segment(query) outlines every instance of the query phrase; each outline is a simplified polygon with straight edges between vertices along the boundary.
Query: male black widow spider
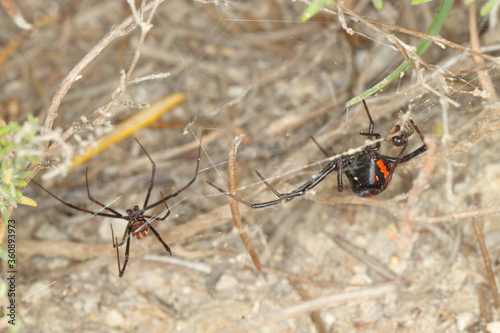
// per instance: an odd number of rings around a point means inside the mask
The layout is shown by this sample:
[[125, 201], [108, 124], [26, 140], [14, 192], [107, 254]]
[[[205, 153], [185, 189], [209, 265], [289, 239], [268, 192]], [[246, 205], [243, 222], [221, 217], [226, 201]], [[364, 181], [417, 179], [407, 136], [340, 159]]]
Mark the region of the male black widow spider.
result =
[[[127, 220], [128, 222], [123, 235], [122, 240], [118, 243], [118, 238], [114, 236], [112, 225], [110, 225], [112, 234], [113, 247], [116, 248], [119, 277], [123, 276], [127, 266], [129, 258], [130, 242], [131, 235], [138, 239], [143, 239], [148, 233], [150, 229], [156, 237], [170, 255], [172, 254], [170, 248], [163, 240], [160, 235], [150, 223], [152, 221], [164, 221], [171, 213], [166, 201], [176, 196], [186, 189], [196, 180], [199, 167], [201, 150], [201, 142], [198, 151], [198, 155], [194, 177], [183, 187], [175, 192], [165, 197], [160, 193], [162, 199], [158, 201], [148, 205], [149, 200], [154, 184], [156, 166], [152, 159], [140, 142], [136, 139], [137, 142], [152, 163], [152, 173], [150, 183], [142, 210], [137, 204], [131, 209], [126, 209], [126, 216], [94, 199], [90, 194], [88, 178], [88, 167], [85, 174], [88, 199], [102, 207], [101, 211], [106, 210], [112, 213], [96, 212], [81, 208], [69, 203], [58, 197], [32, 179], [33, 182], [50, 195], [65, 205], [77, 210], [95, 215]], [[143, 213], [163, 203], [164, 203], [167, 211], [165, 215], [161, 217], [156, 216], [146, 215]], [[123, 245], [126, 241], [125, 258], [122, 267], [120, 263], [119, 247]]]
[[[337, 171], [337, 188], [339, 192], [343, 191], [342, 173], [347, 176], [352, 190], [358, 196], [368, 198], [375, 196], [383, 192], [389, 185], [397, 166], [408, 161], [428, 150], [423, 135], [413, 120], [408, 118], [408, 123], [402, 126], [397, 123], [391, 131], [389, 138], [393, 145], [402, 148], [396, 158], [379, 154], [381, 134], [374, 132], [374, 123], [365, 101], [363, 100], [364, 107], [370, 123], [368, 132], [363, 131], [358, 134], [367, 137], [371, 140], [379, 140], [373, 145], [367, 146], [362, 150], [351, 155], [343, 156], [333, 160], [306, 182], [294, 191], [282, 194], [272, 187], [256, 169], [255, 172], [261, 180], [279, 199], [260, 203], [252, 203], [231, 194], [207, 180], [207, 183], [220, 192], [251, 208], [263, 208], [290, 201], [296, 197], [302, 196], [321, 182], [332, 172]], [[411, 153], [403, 155], [408, 145], [408, 139], [416, 131], [424, 144]], [[311, 137], [314, 142], [327, 157], [331, 156]]]

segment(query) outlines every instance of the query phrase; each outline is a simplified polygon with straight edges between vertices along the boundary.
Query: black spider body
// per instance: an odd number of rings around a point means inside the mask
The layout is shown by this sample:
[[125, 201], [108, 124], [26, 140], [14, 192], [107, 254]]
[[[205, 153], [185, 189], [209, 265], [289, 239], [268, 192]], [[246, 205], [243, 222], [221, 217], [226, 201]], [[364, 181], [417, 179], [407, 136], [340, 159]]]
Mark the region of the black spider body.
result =
[[[377, 140], [374, 144], [370, 145], [355, 153], [334, 159], [296, 190], [283, 194], [274, 189], [256, 169], [255, 171], [260, 180], [280, 199], [258, 203], [251, 203], [227, 192], [209, 181], [207, 183], [222, 193], [252, 208], [263, 208], [290, 201], [296, 197], [303, 195], [320, 183], [332, 172], [337, 172], [337, 188], [339, 192], [343, 192], [343, 184], [342, 175], [345, 174], [348, 179], [353, 193], [360, 197], [371, 198], [383, 192], [389, 185], [397, 166], [423, 153], [427, 150], [423, 135], [413, 120], [408, 117], [405, 121], [401, 119], [394, 125], [385, 141], [393, 146], [401, 148], [397, 157], [383, 155], [378, 152], [381, 147], [381, 134], [374, 132], [374, 123], [364, 99], [363, 101], [364, 107], [370, 123], [368, 132], [359, 132], [370, 140]], [[409, 138], [414, 132], [418, 134], [423, 144], [411, 153], [404, 155], [409, 143]], [[311, 137], [314, 142], [327, 157], [332, 156], [317, 143], [315, 139]]]
[[387, 188], [390, 183], [393, 175], [390, 173], [391, 165], [386, 157], [376, 152], [371, 152], [367, 154], [359, 154], [354, 156], [355, 158], [351, 165], [344, 170], [344, 172], [349, 181], [351, 189], [357, 196], [368, 198], [375, 196], [383, 192]]

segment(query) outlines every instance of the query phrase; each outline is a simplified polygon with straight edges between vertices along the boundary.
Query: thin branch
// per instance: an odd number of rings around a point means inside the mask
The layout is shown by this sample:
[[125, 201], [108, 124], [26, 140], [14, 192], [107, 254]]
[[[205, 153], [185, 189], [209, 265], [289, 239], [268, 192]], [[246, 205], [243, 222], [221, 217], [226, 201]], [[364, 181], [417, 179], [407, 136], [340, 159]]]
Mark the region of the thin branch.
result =
[[485, 268], [488, 278], [493, 298], [495, 308], [499, 309], [500, 303], [500, 299], [496, 282], [494, 272], [493, 272], [489, 253], [485, 243], [484, 236], [482, 230], [482, 224], [477, 217], [473, 219], [474, 228], [476, 236], [481, 252]]
[[24, 30], [28, 30], [32, 29], [33, 26], [25, 20], [22, 14], [19, 10], [11, 0], [0, 0], [0, 2], [9, 16], [10, 16], [14, 23], [20, 28]]
[[486, 216], [491, 215], [500, 214], [500, 207], [492, 207], [490, 208], [486, 208], [456, 213], [441, 216], [433, 217], [415, 217], [415, 221], [421, 223], [438, 223], [449, 222], [476, 217]]
[[[230, 206], [233, 223], [237, 229], [240, 237], [247, 250], [249, 253], [256, 268], [260, 271], [262, 270], [262, 266], [258, 255], [251, 243], [243, 225], [243, 223], [241, 219], [237, 201], [231, 198], [230, 201]], [[238, 145], [242, 142], [243, 135], [238, 135], [233, 141], [231, 145], [231, 149], [229, 154], [228, 173], [228, 179], [229, 193], [236, 195], [236, 154]]]

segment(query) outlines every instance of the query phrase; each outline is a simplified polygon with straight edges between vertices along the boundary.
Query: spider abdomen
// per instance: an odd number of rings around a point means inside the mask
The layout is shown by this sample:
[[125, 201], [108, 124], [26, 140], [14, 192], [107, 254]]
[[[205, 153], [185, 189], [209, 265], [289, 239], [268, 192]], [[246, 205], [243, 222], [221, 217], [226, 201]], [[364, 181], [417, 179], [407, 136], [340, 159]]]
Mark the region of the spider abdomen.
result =
[[134, 237], [138, 239], [142, 239], [146, 237], [148, 235], [149, 231], [149, 227], [144, 222], [140, 221], [136, 221], [134, 222], [133, 222], [130, 228], [131, 228], [131, 232], [133, 236]]
[[381, 155], [377, 153], [372, 153], [370, 154], [362, 155], [350, 166], [344, 171], [350, 183], [351, 188], [354, 194], [361, 197], [368, 198], [375, 196], [383, 192], [390, 183], [392, 176], [390, 172], [391, 166], [389, 162]]

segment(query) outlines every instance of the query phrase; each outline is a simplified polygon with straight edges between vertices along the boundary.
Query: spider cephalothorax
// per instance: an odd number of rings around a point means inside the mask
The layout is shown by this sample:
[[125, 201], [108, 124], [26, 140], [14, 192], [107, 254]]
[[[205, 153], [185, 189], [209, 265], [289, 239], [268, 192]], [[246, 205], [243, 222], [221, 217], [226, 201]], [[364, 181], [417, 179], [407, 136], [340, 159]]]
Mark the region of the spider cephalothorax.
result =
[[132, 209], [127, 209], [126, 211], [127, 215], [126, 218], [131, 224], [130, 229], [132, 236], [138, 239], [144, 239], [148, 234], [150, 229], [146, 220], [144, 217], [144, 210], [140, 209], [136, 204]]

